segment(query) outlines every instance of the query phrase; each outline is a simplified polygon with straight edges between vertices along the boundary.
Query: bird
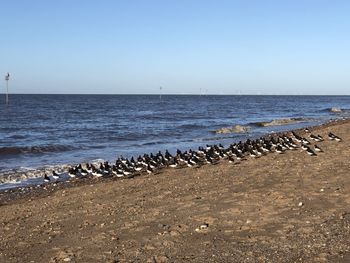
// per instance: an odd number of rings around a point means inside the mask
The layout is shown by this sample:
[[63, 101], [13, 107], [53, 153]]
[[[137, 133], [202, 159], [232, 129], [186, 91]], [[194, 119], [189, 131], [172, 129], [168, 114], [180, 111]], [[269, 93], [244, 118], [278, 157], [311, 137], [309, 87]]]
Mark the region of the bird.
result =
[[342, 137], [341, 139], [340, 137], [336, 135], [331, 132], [329, 132], [328, 137], [330, 140], [334, 140], [340, 142], [342, 141]]
[[340, 137], [336, 136], [335, 139], [336, 141], [341, 142], [342, 140]]
[[234, 163], [235, 161], [233, 157], [234, 156], [230, 156], [228, 157], [229, 163]]
[[91, 166], [92, 172], [91, 174], [96, 177], [101, 177], [103, 176], [103, 172], [99, 169], [97, 168], [93, 165]]
[[284, 153], [285, 150], [283, 149], [281, 145], [278, 145], [275, 150], [275, 152], [280, 154]]
[[295, 140], [300, 143], [301, 141], [302, 143], [302, 137], [297, 134], [293, 131], [292, 132], [292, 133], [294, 137]]
[[191, 163], [191, 160], [187, 160], [186, 163], [187, 163], [187, 167], [192, 167], [196, 164]]
[[123, 170], [118, 167], [115, 165], [113, 165], [112, 169], [112, 173], [118, 177], [123, 177], [124, 175]]
[[308, 144], [306, 145], [310, 144], [310, 140], [309, 142], [306, 138], [302, 138], [302, 143], [304, 144]]
[[319, 146], [315, 144], [314, 147], [316, 152], [323, 152], [323, 151]]
[[53, 169], [52, 174], [53, 179], [58, 180], [60, 178], [59, 174], [55, 171]]
[[215, 165], [219, 163], [220, 162], [216, 159], [212, 157], [207, 154], [205, 157], [205, 161], [209, 164]]
[[136, 166], [132, 168], [135, 172], [140, 172], [143, 168], [140, 166]]
[[302, 150], [305, 150], [306, 151], [309, 147], [304, 144], [301, 145]]
[[169, 164], [169, 167], [174, 168], [176, 168], [178, 166], [178, 162], [176, 158], [174, 158], [173, 161], [173, 163]]
[[68, 171], [68, 175], [72, 178], [75, 178], [76, 177], [76, 173], [77, 173], [76, 169], [72, 167], [70, 167]]
[[132, 175], [132, 172], [129, 170], [123, 170], [123, 175], [128, 176]]
[[254, 158], [258, 158], [259, 156], [255, 151], [251, 150], [249, 154], [250, 156]]
[[44, 182], [50, 182], [50, 180], [49, 176], [45, 173], [44, 178]]
[[317, 156], [317, 154], [309, 147], [308, 146], [306, 150], [308, 155], [313, 156]]
[[324, 141], [324, 138], [320, 135], [318, 133], [317, 137], [321, 140], [319, 141]]
[[92, 163], [91, 166], [88, 162], [86, 165], [86, 169], [85, 169], [88, 173], [92, 173], [92, 165], [93, 167]]
[[153, 167], [149, 164], [148, 163], [147, 169], [148, 170], [146, 170], [148, 174], [152, 174], [154, 172], [154, 168], [151, 168]]
[[318, 142], [322, 141], [321, 140], [319, 137], [313, 134], [310, 134], [310, 138], [315, 141]]

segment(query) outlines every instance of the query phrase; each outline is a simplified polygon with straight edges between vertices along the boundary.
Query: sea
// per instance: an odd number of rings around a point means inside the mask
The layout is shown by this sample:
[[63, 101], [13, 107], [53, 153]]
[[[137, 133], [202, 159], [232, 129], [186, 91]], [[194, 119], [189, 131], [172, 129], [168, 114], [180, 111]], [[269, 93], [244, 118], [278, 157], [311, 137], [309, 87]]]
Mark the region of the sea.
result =
[[[105, 160], [113, 161], [120, 156], [128, 157], [168, 150], [173, 153], [178, 149], [182, 150], [195, 149], [201, 146], [221, 143], [226, 146], [234, 142], [262, 136], [269, 133], [320, 124], [333, 119], [346, 118], [350, 117], [350, 96], [284, 96], [220, 95], [60, 95], [10, 95], [8, 106], [3, 95], [0, 99], [0, 185], [20, 185], [28, 179], [38, 177], [47, 169], [64, 169], [68, 165], [86, 162], [93, 162]], [[248, 132], [219, 134], [214, 132], [222, 128], [235, 126], [240, 125], [248, 128]], [[291, 120], [286, 122], [276, 123], [281, 125], [262, 126], [262, 122], [269, 122], [281, 119]]]

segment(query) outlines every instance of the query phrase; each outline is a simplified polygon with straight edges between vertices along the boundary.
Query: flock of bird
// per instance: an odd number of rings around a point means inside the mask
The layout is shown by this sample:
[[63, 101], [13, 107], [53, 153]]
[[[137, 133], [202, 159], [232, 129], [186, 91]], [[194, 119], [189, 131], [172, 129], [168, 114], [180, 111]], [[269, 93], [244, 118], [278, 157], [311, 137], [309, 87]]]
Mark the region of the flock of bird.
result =
[[[44, 174], [44, 181], [47, 182], [58, 180], [65, 174], [72, 178], [99, 177], [131, 177], [145, 173], [152, 174], [166, 167], [176, 168], [193, 167], [199, 167], [206, 164], [217, 164], [222, 160], [226, 160], [230, 163], [236, 164], [245, 159], [249, 156], [253, 158], [258, 158], [269, 153], [274, 153], [282, 154], [289, 150], [294, 150], [301, 149], [311, 156], [317, 156], [317, 153], [324, 151], [316, 144], [310, 142], [321, 142], [325, 140], [322, 136], [312, 134], [307, 127], [304, 131], [306, 135], [304, 137], [293, 131], [286, 133], [271, 135], [254, 140], [248, 139], [244, 142], [233, 143], [229, 147], [225, 148], [222, 144], [214, 145], [206, 145], [206, 147], [199, 147], [197, 151], [191, 150], [185, 151], [177, 150], [175, 155], [172, 155], [167, 149], [164, 154], [160, 151], [155, 154], [145, 154], [136, 158], [132, 157], [128, 159], [121, 156], [113, 164], [107, 161], [97, 164], [88, 163], [75, 165], [69, 168], [68, 172], [60, 173], [53, 171], [51, 176]], [[334, 141], [341, 142], [341, 138], [330, 131], [327, 138]]]

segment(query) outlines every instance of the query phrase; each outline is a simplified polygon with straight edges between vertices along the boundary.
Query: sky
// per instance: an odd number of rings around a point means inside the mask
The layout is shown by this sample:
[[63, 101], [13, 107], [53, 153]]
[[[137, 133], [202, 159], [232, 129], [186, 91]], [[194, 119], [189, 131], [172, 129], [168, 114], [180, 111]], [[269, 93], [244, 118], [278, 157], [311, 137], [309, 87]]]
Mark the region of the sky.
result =
[[[298, 0], [240, 0], [158, 0], [98, 0], [62, 0], [58, 1], [36, 0], [1, 0], [0, 33], [0, 75], [10, 72], [11, 78], [9, 83], [10, 93], [158, 94], [161, 86], [163, 94], [311, 94], [350, 95], [350, 1]], [[5, 92], [5, 81], [2, 77], [0, 92]]]

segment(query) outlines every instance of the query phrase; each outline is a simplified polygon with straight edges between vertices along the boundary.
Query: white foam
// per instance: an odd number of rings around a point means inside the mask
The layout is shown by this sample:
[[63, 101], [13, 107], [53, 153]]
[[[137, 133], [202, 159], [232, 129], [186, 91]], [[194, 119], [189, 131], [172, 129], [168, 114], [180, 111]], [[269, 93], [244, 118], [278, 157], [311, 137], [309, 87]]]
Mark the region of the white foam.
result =
[[17, 185], [26, 185], [24, 186], [30, 185], [34, 183], [41, 183], [42, 178], [46, 172], [50, 176], [53, 170], [63, 174], [67, 170], [70, 165], [48, 165], [43, 167], [35, 169], [31, 167], [21, 167], [18, 169], [11, 170], [0, 173], [0, 189], [5, 189], [9, 188], [18, 187]]

